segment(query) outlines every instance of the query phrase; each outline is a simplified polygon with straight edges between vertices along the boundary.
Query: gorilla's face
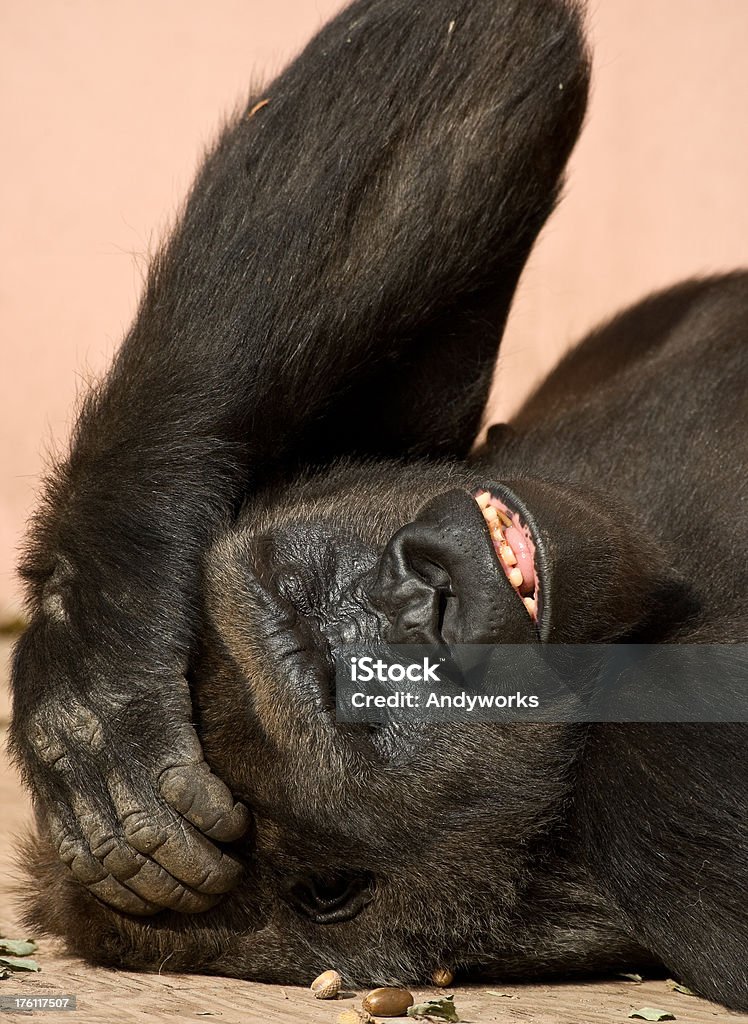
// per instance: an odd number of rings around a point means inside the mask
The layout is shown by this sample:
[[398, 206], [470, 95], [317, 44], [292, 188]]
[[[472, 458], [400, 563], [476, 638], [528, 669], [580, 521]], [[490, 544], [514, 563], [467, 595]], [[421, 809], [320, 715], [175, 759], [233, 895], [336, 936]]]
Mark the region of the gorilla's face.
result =
[[34, 870], [47, 881], [49, 914], [85, 907], [96, 927], [76, 933], [75, 948], [101, 962], [147, 968], [169, 956], [171, 966], [269, 981], [306, 983], [323, 969], [335, 966], [349, 984], [426, 981], [437, 966], [507, 975], [633, 963], [631, 942], [612, 922], [567, 825], [577, 755], [584, 745], [584, 725], [482, 723], [437, 725], [397, 718], [378, 726], [337, 721], [333, 659], [342, 646], [359, 642], [478, 643], [601, 642], [634, 635], [667, 579], [652, 547], [643, 552], [632, 518], [570, 487], [519, 476], [499, 483], [475, 465], [371, 463], [341, 464], [330, 472], [276, 486], [251, 503], [212, 546], [204, 565], [205, 622], [190, 676], [196, 726], [209, 767], [251, 811], [251, 828], [232, 848], [245, 867], [240, 885], [204, 914], [161, 913], [142, 919], [113, 912], [61, 872], [58, 859], [39, 846]]
[[545, 829], [563, 795], [572, 745], [570, 731], [550, 726], [453, 725], [446, 728], [399, 722], [377, 727], [336, 722], [333, 659], [338, 646], [360, 640], [525, 641], [537, 636], [535, 622], [499, 558], [481, 508], [473, 496], [481, 484], [467, 470], [445, 467], [376, 467], [364, 476], [359, 466], [346, 487], [344, 466], [321, 481], [297, 484], [246, 511], [236, 526], [214, 546], [207, 569], [208, 627], [204, 655], [194, 674], [202, 742], [210, 765], [253, 811], [254, 828], [244, 845], [248, 877], [239, 895], [228, 897], [243, 914], [242, 967], [258, 978], [304, 982], [326, 966], [335, 965], [351, 983], [425, 977], [439, 964], [480, 962], [496, 949], [520, 893], [534, 838]]

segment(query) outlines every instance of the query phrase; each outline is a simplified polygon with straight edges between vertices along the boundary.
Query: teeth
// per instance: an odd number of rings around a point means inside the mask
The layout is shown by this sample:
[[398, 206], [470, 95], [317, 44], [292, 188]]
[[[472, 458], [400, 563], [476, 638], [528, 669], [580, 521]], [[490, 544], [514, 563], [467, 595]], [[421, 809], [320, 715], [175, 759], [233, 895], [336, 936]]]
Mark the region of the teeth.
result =
[[517, 565], [517, 559], [512, 548], [508, 543], [503, 543], [499, 552], [500, 557], [505, 564], [510, 567]]
[[[513, 524], [511, 518], [501, 509], [491, 504], [492, 497], [489, 491], [483, 491], [474, 496], [476, 501], [481, 510], [492, 540], [497, 555], [506, 571], [510, 584], [519, 591], [525, 583], [522, 571], [517, 564], [517, 558], [513, 548], [506, 540], [501, 528], [511, 528]], [[523, 596], [522, 600], [527, 612], [533, 619], [537, 619], [537, 602], [535, 598], [530, 596]]]
[[516, 588], [520, 588], [524, 582], [522, 571], [517, 567], [513, 567], [509, 573], [508, 576], [510, 583]]

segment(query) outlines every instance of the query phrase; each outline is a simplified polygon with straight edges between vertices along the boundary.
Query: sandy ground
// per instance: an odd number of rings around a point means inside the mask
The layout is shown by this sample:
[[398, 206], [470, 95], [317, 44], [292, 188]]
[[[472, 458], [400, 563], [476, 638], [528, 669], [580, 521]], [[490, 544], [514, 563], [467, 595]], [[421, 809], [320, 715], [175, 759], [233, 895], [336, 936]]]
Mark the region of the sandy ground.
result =
[[[145, 1021], [219, 1021], [223, 1024], [243, 1024], [256, 1021], [295, 1024], [305, 1021], [334, 1024], [342, 1010], [360, 1006], [360, 994], [329, 1002], [316, 1002], [306, 990], [190, 975], [144, 975], [93, 968], [80, 960], [66, 955], [58, 942], [41, 938], [35, 958], [43, 970], [37, 974], [16, 974], [0, 983], [0, 996], [76, 995], [78, 1010], [52, 1014], [48, 1011], [0, 1013], [0, 1022], [26, 1020], [30, 1015], [54, 1020], [127, 1024]], [[454, 986], [453, 992], [460, 1019], [477, 1024], [504, 1022], [511, 1024], [589, 1024], [593, 1022], [625, 1022], [633, 1009], [648, 1006], [670, 1011], [683, 1024], [748, 1023], [747, 1015], [730, 1013], [703, 1000], [670, 991], [664, 981], [649, 981], [639, 984], [617, 979], [591, 983], [521, 986]], [[15, 837], [24, 831], [29, 819], [28, 801], [8, 763], [5, 745], [9, 715], [6, 668], [10, 644], [0, 639], [0, 877], [0, 936], [23, 938], [13, 900], [18, 877], [14, 862]], [[435, 997], [434, 990], [413, 993], [430, 999]]]

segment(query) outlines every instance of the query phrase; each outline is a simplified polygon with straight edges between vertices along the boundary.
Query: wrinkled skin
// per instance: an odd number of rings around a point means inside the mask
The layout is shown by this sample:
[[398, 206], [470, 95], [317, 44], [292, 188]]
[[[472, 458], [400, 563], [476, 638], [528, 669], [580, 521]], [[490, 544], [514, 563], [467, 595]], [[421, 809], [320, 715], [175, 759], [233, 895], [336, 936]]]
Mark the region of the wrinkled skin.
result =
[[[485, 446], [470, 457], [511, 296], [532, 243], [556, 200], [563, 168], [583, 118], [589, 69], [576, 7], [546, 0], [435, 0], [428, 5], [360, 0], [329, 25], [288, 70], [227, 129], [201, 172], [182, 221], [153, 269], [140, 312], [110, 375], [84, 408], [68, 461], [58, 468], [33, 528], [25, 568], [32, 621], [15, 654], [13, 747], [35, 799], [39, 833], [28, 846], [30, 924], [64, 936], [72, 949], [106, 964], [187, 969], [301, 984], [334, 965], [349, 983], [426, 980], [439, 964], [469, 976], [524, 977], [663, 965], [687, 985], [737, 1008], [748, 1008], [748, 924], [733, 895], [747, 889], [745, 731], [739, 726], [345, 726], [335, 721], [330, 664], [337, 647], [354, 640], [535, 643], [746, 640], [748, 538], [739, 503], [745, 501], [748, 278], [740, 275], [684, 285], [648, 300], [585, 341], [556, 370], [511, 424], [492, 429]], [[502, 573], [472, 492], [483, 485], [511, 496], [538, 544], [541, 601], [536, 627]]]

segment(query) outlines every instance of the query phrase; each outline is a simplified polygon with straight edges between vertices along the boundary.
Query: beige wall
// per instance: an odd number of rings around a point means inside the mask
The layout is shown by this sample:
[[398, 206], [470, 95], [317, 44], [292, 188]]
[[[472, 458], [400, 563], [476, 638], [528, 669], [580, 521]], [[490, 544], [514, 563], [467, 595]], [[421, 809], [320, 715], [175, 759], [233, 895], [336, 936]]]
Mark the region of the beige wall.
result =
[[[275, 72], [340, 4], [334, 0], [58, 0], [1, 0], [0, 56], [3, 177], [0, 205], [2, 232], [0, 376], [0, 614], [18, 599], [13, 569], [23, 521], [31, 506], [44, 451], [65, 442], [76, 389], [108, 361], [133, 312], [140, 285], [143, 258], [186, 190], [200, 150], [210, 138], [219, 116], [244, 92], [248, 80]], [[573, 161], [565, 203], [547, 228], [526, 274], [512, 318], [495, 391], [496, 416], [511, 410], [530, 384], [583, 329], [648, 290], [685, 275], [748, 263], [748, 138], [747, 0], [593, 0], [590, 17], [596, 64], [593, 100], [587, 128]]]

